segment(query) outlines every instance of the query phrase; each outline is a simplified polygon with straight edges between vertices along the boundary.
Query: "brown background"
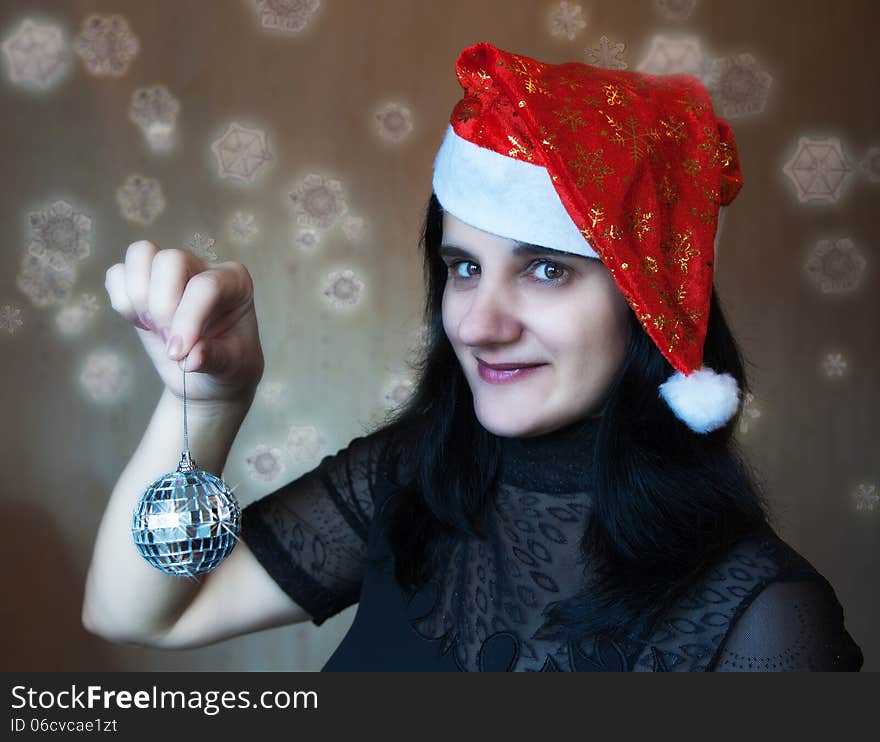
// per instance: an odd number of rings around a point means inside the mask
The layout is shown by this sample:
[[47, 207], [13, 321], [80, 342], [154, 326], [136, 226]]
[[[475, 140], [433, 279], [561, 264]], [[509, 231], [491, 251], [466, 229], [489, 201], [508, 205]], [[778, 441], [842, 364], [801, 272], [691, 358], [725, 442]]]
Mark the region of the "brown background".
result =
[[[876, 416], [880, 413], [877, 272], [879, 186], [855, 171], [838, 204], [800, 203], [782, 168], [802, 136], [838, 136], [852, 164], [880, 142], [875, 2], [699, 2], [686, 22], [669, 21], [650, 0], [582, 3], [588, 25], [571, 41], [551, 36], [545, 18], [558, 3], [457, 0], [438, 2], [325, 0], [303, 33], [288, 34], [261, 29], [252, 3], [243, 0], [136, 2], [5, 2], [0, 7], [0, 37], [7, 38], [27, 16], [58, 23], [72, 39], [89, 13], [123, 13], [141, 48], [122, 78], [94, 78], [77, 57], [62, 83], [36, 95], [12, 84], [6, 71], [0, 84], [2, 162], [0, 305], [20, 306], [23, 325], [13, 334], [0, 333], [3, 375], [2, 493], [2, 621], [4, 670], [157, 669], [242, 670], [319, 669], [344, 634], [356, 609], [351, 608], [317, 629], [310, 624], [278, 629], [194, 651], [160, 652], [116, 647], [86, 634], [79, 621], [83, 582], [98, 521], [115, 481], [137, 444], [160, 394], [160, 385], [133, 332], [110, 308], [103, 286], [104, 273], [134, 239], [147, 238], [164, 247], [181, 247], [196, 231], [213, 236], [221, 259], [241, 260], [254, 277], [267, 369], [264, 381], [283, 384], [282, 402], [256, 401], [231, 452], [225, 475], [244, 505], [312, 467], [294, 463], [270, 482], [250, 478], [246, 458], [261, 444], [281, 449], [289, 426], [302, 422], [321, 429], [327, 453], [342, 447], [384, 409], [383, 390], [390, 376], [401, 371], [419, 325], [423, 291], [416, 245], [435, 152], [460, 89], [452, 69], [460, 49], [481, 40], [549, 62], [581, 60], [602, 35], [626, 44], [625, 58], [633, 70], [655, 34], [696, 34], [711, 57], [750, 52], [773, 78], [764, 112], [731, 120], [740, 150], [746, 186], [725, 215], [716, 283], [750, 366], [758, 411], [739, 436], [774, 505], [778, 531], [832, 582], [845, 609], [847, 627], [866, 655], [864, 670], [880, 670], [880, 602], [877, 597], [880, 508], [857, 510], [854, 495], [857, 484], [880, 485]], [[38, 308], [16, 287], [16, 275], [31, 236], [26, 216], [63, 198], [94, 221], [91, 254], [81, 262], [74, 292], [97, 295], [101, 308], [84, 331], [71, 337], [56, 330], [58, 307]], [[326, 232], [316, 253], [308, 256], [292, 245], [293, 220], [288, 193], [310, 171], [341, 180], [350, 212], [366, 219], [367, 235], [360, 244], [348, 242], [337, 227]], [[253, 184], [242, 186], [217, 177], [210, 145], [233, 119], [267, 130], [274, 160]], [[851, 237], [868, 262], [858, 291], [842, 296], [824, 296], [806, 277], [804, 263], [817, 239]], [[161, 83], [181, 102], [176, 149], [167, 155], [152, 152], [126, 113], [134, 88]], [[113, 194], [131, 172], [160, 180], [168, 206], [150, 227], [123, 219]], [[117, 353], [129, 369], [124, 393], [109, 401], [94, 401], [78, 378], [90, 352]], [[366, 283], [363, 301], [353, 312], [334, 311], [315, 288], [330, 270], [353, 268]], [[396, 145], [375, 136], [373, 111], [385, 100], [400, 101], [412, 110], [414, 131]], [[254, 212], [261, 231], [250, 246], [234, 245], [225, 228], [236, 209]], [[824, 355], [841, 350], [848, 363], [844, 376], [830, 379], [821, 370]]]

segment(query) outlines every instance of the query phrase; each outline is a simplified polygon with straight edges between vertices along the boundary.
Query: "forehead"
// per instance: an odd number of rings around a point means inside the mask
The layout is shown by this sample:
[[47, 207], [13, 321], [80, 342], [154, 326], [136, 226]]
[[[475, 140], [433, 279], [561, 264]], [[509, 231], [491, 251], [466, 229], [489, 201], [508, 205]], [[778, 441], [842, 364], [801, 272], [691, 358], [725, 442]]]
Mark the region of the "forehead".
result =
[[443, 212], [443, 236], [440, 252], [441, 257], [472, 257], [484, 254], [508, 254], [515, 257], [526, 255], [535, 255], [551, 257], [562, 257], [589, 260], [588, 258], [548, 247], [525, 243], [487, 232], [460, 220], [448, 212]]

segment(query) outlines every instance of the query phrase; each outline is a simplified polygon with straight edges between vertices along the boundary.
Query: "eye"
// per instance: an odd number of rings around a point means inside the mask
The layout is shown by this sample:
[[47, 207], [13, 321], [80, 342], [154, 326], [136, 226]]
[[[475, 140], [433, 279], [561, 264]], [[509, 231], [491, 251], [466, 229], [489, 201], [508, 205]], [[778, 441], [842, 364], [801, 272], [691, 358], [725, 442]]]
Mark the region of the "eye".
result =
[[569, 271], [565, 266], [548, 260], [537, 260], [532, 263], [532, 267], [535, 267], [535, 275], [539, 276], [536, 280], [542, 283], [553, 285], [561, 283], [568, 278]]
[[[470, 277], [479, 273], [479, 266], [474, 262], [466, 260], [461, 260], [450, 263], [448, 267], [450, 271], [456, 279], [469, 279]], [[465, 267], [463, 272], [459, 269], [463, 266]], [[471, 270], [472, 268], [477, 270]]]

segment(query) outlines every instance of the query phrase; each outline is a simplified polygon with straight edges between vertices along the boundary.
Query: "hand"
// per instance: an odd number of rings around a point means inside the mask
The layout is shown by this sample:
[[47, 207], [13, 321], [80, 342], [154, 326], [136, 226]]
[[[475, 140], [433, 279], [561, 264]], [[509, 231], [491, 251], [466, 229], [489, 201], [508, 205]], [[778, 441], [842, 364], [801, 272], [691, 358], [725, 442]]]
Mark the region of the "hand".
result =
[[[183, 374], [178, 361], [186, 357], [187, 399], [197, 403], [249, 403], [264, 371], [264, 363], [253, 299], [253, 283], [248, 270], [240, 263], [228, 261], [214, 265], [185, 250], [161, 249], [149, 241], [138, 241], [128, 246], [123, 263], [115, 263], [106, 271], [105, 284], [113, 309], [136, 327], [139, 338], [166, 387], [179, 398], [183, 398]], [[181, 342], [177, 352], [170, 356], [166, 347], [177, 338]]]

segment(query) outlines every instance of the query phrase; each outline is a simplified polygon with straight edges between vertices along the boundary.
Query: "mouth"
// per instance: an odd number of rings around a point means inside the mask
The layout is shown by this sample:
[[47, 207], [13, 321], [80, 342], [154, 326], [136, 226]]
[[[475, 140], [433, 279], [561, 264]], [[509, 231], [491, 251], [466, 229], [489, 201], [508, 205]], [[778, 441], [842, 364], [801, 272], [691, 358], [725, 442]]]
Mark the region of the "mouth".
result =
[[480, 378], [489, 383], [505, 383], [521, 379], [532, 375], [548, 364], [544, 363], [516, 362], [493, 364], [488, 364], [477, 357], [478, 367], [478, 371]]

